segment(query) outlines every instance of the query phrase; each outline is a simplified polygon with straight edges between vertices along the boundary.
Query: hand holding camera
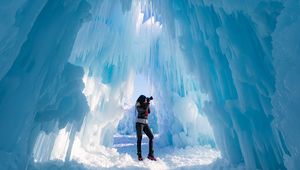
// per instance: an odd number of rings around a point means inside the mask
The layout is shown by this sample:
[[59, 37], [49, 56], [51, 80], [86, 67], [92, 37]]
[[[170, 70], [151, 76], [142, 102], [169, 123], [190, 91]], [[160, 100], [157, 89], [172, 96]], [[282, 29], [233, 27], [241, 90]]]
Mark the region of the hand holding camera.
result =
[[147, 97], [146, 99], [148, 104], [149, 102], [150, 104], [151, 99], [152, 101], [153, 99], [152, 95], [151, 97]]

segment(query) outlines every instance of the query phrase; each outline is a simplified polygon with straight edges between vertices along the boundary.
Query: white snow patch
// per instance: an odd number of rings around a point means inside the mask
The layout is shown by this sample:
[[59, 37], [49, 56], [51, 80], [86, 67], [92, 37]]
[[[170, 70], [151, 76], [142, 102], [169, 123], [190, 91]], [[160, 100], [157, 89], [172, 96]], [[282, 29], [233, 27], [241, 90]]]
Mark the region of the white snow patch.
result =
[[206, 165], [213, 163], [216, 159], [220, 158], [220, 152], [217, 150], [210, 147], [204, 146], [200, 146], [181, 148], [168, 147], [160, 148], [157, 146], [155, 146], [155, 153], [157, 157], [157, 161], [151, 161], [146, 158], [148, 150], [148, 141], [144, 135], [144, 142], [142, 146], [144, 161], [138, 161], [136, 155], [136, 144], [134, 143], [135, 139], [133, 136], [125, 136], [117, 135], [114, 137], [121, 137], [125, 143], [114, 144], [114, 148], [109, 148], [101, 146], [94, 146], [93, 151], [86, 149], [81, 146], [79, 138], [76, 138], [73, 149], [71, 159], [81, 164], [88, 169], [121, 169], [165, 169], [197, 169], [201, 168]]

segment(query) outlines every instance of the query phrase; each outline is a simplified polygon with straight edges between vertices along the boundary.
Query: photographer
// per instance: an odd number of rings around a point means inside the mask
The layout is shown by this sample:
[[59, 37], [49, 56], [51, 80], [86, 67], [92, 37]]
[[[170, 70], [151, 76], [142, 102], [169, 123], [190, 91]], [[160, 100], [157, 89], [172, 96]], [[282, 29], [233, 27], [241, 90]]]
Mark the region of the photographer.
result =
[[149, 148], [148, 159], [156, 161], [156, 158], [154, 157], [153, 140], [154, 137], [148, 124], [148, 114], [150, 113], [150, 109], [149, 104], [150, 106], [150, 100], [153, 100], [153, 97], [147, 98], [146, 96], [142, 95], [140, 95], [136, 102], [136, 106], [137, 116], [136, 124], [137, 142], [137, 150], [138, 160], [140, 161], [144, 160], [143, 159], [141, 151], [142, 134], [143, 130], [148, 137], [149, 139]]

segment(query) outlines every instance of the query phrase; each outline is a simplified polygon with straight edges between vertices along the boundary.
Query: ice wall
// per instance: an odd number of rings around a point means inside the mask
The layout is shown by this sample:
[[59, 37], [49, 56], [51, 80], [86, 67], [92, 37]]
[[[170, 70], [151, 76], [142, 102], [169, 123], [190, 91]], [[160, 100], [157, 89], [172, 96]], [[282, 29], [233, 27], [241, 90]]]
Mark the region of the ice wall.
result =
[[274, 126], [278, 129], [280, 140], [285, 141], [283, 148], [286, 154], [284, 157], [285, 164], [287, 169], [298, 169], [300, 166], [300, 155], [298, 151], [299, 149], [300, 138], [299, 133], [294, 129], [299, 129], [299, 98], [300, 94], [299, 87], [299, 58], [299, 54], [300, 34], [298, 30], [300, 27], [300, 17], [299, 13], [300, 3], [299, 1], [289, 1], [284, 4], [284, 8], [278, 18], [276, 28], [272, 34], [273, 40], [273, 46], [272, 55], [274, 59], [273, 64], [276, 72], [275, 85], [276, 90], [272, 97], [272, 104], [273, 108], [272, 112], [274, 116]]
[[[294, 143], [287, 146], [283, 133], [291, 138], [298, 138], [296, 132], [290, 130], [295, 128], [296, 124], [286, 125], [293, 121], [288, 121], [283, 117], [289, 117], [295, 120], [300, 120], [293, 113], [297, 108], [297, 102], [288, 102], [281, 98], [282, 93], [290, 100], [298, 101], [295, 97], [300, 90], [291, 85], [297, 84], [297, 78], [292, 79], [286, 78], [293, 75], [299, 68], [297, 61], [297, 53], [299, 49], [299, 38], [292, 38], [288, 36], [292, 34], [297, 37], [297, 32], [291, 33], [299, 24], [299, 12], [295, 9], [300, 6], [298, 1], [255, 1], [247, 2], [225, 1], [190, 1], [186, 3], [182, 1], [172, 1], [170, 2], [157, 2], [155, 7], [162, 14], [163, 22], [173, 35], [180, 40], [182, 49], [188, 57], [189, 66], [195, 69], [201, 85], [201, 89], [208, 94], [211, 100], [205, 104], [205, 109], [210, 122], [213, 126], [217, 144], [221, 150], [224, 157], [233, 164], [244, 164], [249, 169], [283, 169], [287, 167], [291, 169], [297, 169], [297, 153], [289, 151], [299, 147]], [[283, 69], [289, 69], [283, 66], [287, 59], [293, 68], [287, 74], [283, 74]], [[292, 105], [293, 111], [288, 112], [284, 109], [287, 102]], [[290, 90], [296, 95], [288, 95]], [[291, 31], [286, 37], [287, 30]], [[169, 16], [174, 16], [174, 19]]]
[[[0, 140], [1, 169], [25, 169], [31, 158], [31, 141], [35, 136], [31, 136], [35, 123], [35, 119], [37, 115], [41, 121], [58, 119], [60, 125], [64, 124], [72, 109], [79, 109], [78, 112], [87, 110], [86, 100], [81, 93], [83, 71], [67, 63], [77, 33], [82, 23], [88, 15], [89, 4], [85, 1], [55, 1], [49, 1], [43, 6], [42, 1], [36, 2], [31, 5], [31, 2], [26, 2], [22, 15], [17, 12], [17, 19], [21, 17], [20, 21], [11, 24], [10, 32], [15, 30], [16, 34], [0, 34], [11, 37], [1, 39], [2, 44], [8, 44], [13, 43], [6, 49], [2, 49], [1, 53], [6, 62], [1, 64], [6, 65], [0, 73], [4, 75], [0, 82], [0, 138], [4, 140]], [[15, 11], [20, 5], [4, 1], [3, 8], [8, 7], [12, 8], [9, 13]], [[71, 119], [76, 119], [78, 114], [84, 114], [75, 112]], [[13, 61], [15, 52], [17, 54], [14, 61]], [[76, 106], [76, 101], [81, 104]], [[31, 10], [30, 7], [38, 9]], [[12, 59], [13, 64], [10, 64]], [[69, 20], [69, 22], [64, 21]]]
[[44, 6], [47, 0], [33, 1], [29, 2], [25, 0], [15, 0], [11, 1], [7, 0], [3, 0], [0, 4], [0, 17], [2, 18], [0, 24], [1, 24], [0, 33], [0, 39], [1, 39], [0, 43], [1, 45], [0, 49], [1, 53], [0, 72], [0, 78], [2, 79], [9, 69], [13, 63], [17, 56], [19, 51], [27, 37], [27, 35], [32, 27], [35, 20]]

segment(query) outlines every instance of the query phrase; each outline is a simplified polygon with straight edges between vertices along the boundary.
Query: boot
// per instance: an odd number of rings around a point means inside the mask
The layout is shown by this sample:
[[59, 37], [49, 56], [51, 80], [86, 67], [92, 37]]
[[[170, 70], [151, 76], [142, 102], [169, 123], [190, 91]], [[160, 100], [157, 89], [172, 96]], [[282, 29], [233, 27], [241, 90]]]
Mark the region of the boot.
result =
[[149, 154], [147, 158], [150, 160], [155, 161], [156, 161], [156, 158], [152, 155], [154, 154]]
[[138, 159], [139, 161], [143, 161], [143, 158], [141, 154], [138, 154]]

